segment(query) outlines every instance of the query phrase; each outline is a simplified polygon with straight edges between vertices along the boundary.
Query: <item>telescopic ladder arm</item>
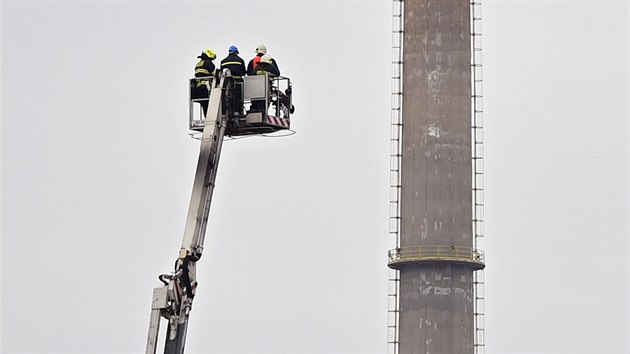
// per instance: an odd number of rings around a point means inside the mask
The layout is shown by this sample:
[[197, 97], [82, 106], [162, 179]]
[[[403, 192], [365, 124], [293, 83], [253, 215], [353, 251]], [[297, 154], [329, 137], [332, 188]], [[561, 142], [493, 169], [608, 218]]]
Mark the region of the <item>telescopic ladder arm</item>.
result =
[[146, 350], [146, 354], [156, 354], [159, 332], [160, 318], [165, 317], [168, 321], [167, 336], [164, 349], [164, 354], [183, 354], [185, 345], [188, 320], [196, 287], [196, 263], [202, 255], [206, 228], [226, 124], [227, 117], [222, 114], [222, 103], [227, 81], [225, 74], [221, 73], [213, 82], [210, 92], [208, 109], [202, 136], [199, 156], [182, 244], [175, 267], [175, 271], [171, 274], [160, 275], [159, 279], [166, 285], [154, 289], [153, 295], [151, 316]]
[[225, 77], [221, 75], [215, 87], [210, 93], [208, 113], [205, 121], [197, 167], [184, 235], [179, 257], [181, 259], [188, 257], [198, 260], [202, 255], [208, 216], [212, 197], [220, 154], [226, 126], [226, 121], [222, 116], [221, 102], [223, 97], [225, 82]]

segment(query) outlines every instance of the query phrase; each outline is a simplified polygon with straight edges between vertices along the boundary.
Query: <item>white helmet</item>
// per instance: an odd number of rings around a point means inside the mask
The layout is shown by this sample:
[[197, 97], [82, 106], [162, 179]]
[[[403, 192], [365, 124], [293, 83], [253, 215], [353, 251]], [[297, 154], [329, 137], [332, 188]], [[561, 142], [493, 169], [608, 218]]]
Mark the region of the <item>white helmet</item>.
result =
[[265, 63], [272, 64], [272, 58], [269, 54], [265, 54], [260, 59], [260, 61], [261, 63]]
[[267, 52], [266, 46], [263, 44], [261, 44], [257, 46], [255, 50], [255, 51], [258, 55], [259, 53], [266, 54]]

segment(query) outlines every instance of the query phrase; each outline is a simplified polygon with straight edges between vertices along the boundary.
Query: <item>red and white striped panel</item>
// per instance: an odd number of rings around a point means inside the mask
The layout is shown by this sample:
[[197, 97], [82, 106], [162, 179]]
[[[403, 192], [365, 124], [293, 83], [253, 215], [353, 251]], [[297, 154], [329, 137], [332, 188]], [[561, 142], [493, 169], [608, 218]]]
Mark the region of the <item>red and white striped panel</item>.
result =
[[273, 125], [285, 128], [287, 129], [290, 128], [290, 120], [285, 118], [275, 117], [276, 116], [267, 115], [266, 119], [267, 123]]

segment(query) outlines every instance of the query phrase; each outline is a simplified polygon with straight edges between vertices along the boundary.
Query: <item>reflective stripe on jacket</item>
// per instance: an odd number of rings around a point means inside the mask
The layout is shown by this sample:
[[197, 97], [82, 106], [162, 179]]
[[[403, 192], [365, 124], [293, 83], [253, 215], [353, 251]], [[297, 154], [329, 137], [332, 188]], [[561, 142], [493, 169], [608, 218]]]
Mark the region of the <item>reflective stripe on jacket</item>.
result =
[[258, 63], [258, 64], [255, 69], [255, 74], [258, 75], [265, 75], [263, 74], [268, 73], [272, 76], [279, 76], [280, 74], [279, 70], [272, 64], [266, 63]]
[[245, 76], [246, 70], [244, 60], [235, 53], [231, 53], [221, 61], [221, 66], [220, 66], [222, 70], [226, 68], [230, 70], [232, 76], [239, 77]]
[[[195, 77], [203, 77], [210, 76], [214, 75], [215, 67], [214, 63], [210, 60], [204, 60], [202, 59], [196, 64], [195, 69]], [[197, 80], [196, 86], [207, 85], [209, 81], [207, 78], [203, 80]]]

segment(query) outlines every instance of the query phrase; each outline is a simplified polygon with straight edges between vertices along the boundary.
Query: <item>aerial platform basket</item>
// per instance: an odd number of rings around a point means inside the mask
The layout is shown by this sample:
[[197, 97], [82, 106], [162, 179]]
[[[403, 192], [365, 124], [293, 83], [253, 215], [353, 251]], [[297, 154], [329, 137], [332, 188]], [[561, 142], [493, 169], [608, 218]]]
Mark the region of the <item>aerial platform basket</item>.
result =
[[[225, 89], [222, 102], [222, 114], [227, 123], [225, 132], [226, 136], [238, 136], [258, 134], [267, 134], [290, 129], [290, 118], [292, 111], [292, 86], [289, 78], [280, 76], [276, 77], [267, 74], [242, 77], [227, 76], [228, 83]], [[210, 98], [192, 98], [192, 89], [189, 98], [189, 126], [190, 130], [202, 132], [204, 128], [205, 118], [202, 105]], [[205, 80], [209, 91], [212, 87], [213, 77], [189, 79], [191, 88], [201, 79]]]

